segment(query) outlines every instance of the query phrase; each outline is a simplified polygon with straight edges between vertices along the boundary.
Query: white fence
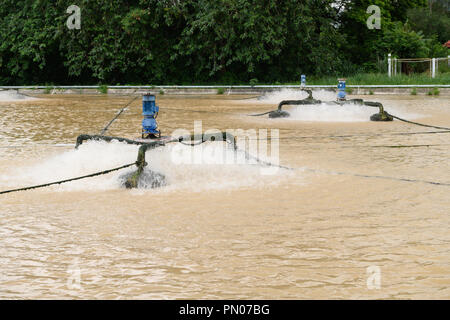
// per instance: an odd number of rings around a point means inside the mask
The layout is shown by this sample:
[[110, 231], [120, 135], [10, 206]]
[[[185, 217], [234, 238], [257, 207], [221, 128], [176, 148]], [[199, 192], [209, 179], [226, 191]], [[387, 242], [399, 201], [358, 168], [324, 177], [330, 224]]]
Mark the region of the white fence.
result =
[[[429, 63], [430, 67], [430, 77], [435, 78], [438, 71], [439, 61], [448, 60], [448, 65], [450, 68], [450, 55], [446, 58], [418, 58], [404, 59], [392, 58], [392, 54], [388, 54], [388, 77], [394, 76], [398, 74], [398, 69], [399, 64], [406, 63]], [[401, 66], [400, 68], [400, 74], [401, 72]]]

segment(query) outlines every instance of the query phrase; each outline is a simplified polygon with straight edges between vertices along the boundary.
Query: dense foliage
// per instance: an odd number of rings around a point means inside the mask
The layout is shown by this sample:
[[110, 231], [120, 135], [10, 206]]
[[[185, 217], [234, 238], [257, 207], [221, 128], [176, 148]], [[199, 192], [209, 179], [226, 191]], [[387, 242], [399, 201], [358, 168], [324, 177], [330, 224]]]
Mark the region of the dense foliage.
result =
[[[377, 71], [380, 62], [389, 52], [402, 57], [423, 56], [443, 49], [438, 42], [449, 35], [435, 30], [417, 12], [428, 3], [424, 0], [223, 0], [0, 0], [0, 84], [95, 84], [99, 83], [118, 84], [178, 84], [266, 82], [280, 82], [297, 81], [301, 73], [312, 75], [347, 75], [362, 71]], [[371, 3], [381, 7], [382, 25], [380, 30], [369, 30], [365, 24], [369, 14], [365, 12]], [[73, 3], [81, 8], [81, 30], [69, 30], [65, 24], [69, 16], [65, 11]], [[434, 27], [439, 29], [449, 21], [444, 19]], [[421, 27], [426, 37], [420, 32]]]

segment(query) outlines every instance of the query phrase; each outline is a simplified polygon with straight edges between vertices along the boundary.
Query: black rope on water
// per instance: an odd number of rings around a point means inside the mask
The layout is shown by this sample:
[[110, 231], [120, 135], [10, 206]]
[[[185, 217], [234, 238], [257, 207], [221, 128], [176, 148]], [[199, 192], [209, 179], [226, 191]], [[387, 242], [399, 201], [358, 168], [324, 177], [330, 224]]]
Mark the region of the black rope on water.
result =
[[195, 113], [202, 113], [219, 114], [227, 114], [238, 115], [237, 113], [231, 112], [217, 111], [199, 110], [186, 109], [180, 108], [175, 108], [165, 107], [160, 111], [163, 112], [166, 110], [177, 111], [181, 111]]
[[[413, 148], [430, 147], [445, 146], [449, 146], [450, 144], [420, 144], [418, 145], [383, 145], [365, 146], [360, 146], [358, 147], [365, 148], [363, 147], [372, 148]], [[350, 148], [354, 148], [356, 146], [347, 146]]]
[[106, 174], [126, 168], [130, 167], [136, 164], [135, 162], [115, 168], [87, 175], [69, 179], [38, 185], [33, 186], [14, 189], [3, 191], [0, 192], [0, 195], [3, 194], [15, 192], [24, 191], [41, 188], [47, 187], [52, 185], [61, 184], [69, 182], [83, 179], [102, 175]]
[[[450, 133], [450, 129], [449, 131], [440, 131], [418, 132], [395, 132], [391, 133], [369, 134], [365, 134], [343, 135], [327, 135], [309, 136], [305, 136], [285, 137], [281, 138], [281, 137], [276, 138], [268, 137], [267, 140], [298, 140], [309, 139], [332, 138], [339, 138], [362, 137], [376, 137], [383, 136], [412, 135], [433, 134], [437, 134]], [[250, 139], [248, 140], [254, 140], [258, 141], [262, 139]]]
[[[235, 143], [234, 146], [234, 150], [237, 151], [243, 152], [245, 156], [247, 159], [251, 158], [254, 160], [258, 163], [268, 166], [277, 167], [282, 169], [291, 170], [295, 170], [295, 168], [293, 168], [281, 165], [271, 163], [271, 162], [266, 161], [262, 160], [259, 158], [250, 154], [250, 153], [245, 150], [240, 149]], [[227, 141], [230, 145], [231, 143]]]
[[323, 173], [335, 175], [348, 175], [356, 177], [368, 178], [381, 179], [397, 181], [415, 183], [422, 183], [443, 186], [450, 186], [450, 183], [437, 182], [433, 181], [424, 180], [412, 179], [404, 178], [400, 178], [384, 176], [376, 176], [361, 174], [348, 173], [346, 172], [318, 170], [317, 169], [305, 168], [304, 170], [316, 173]]
[[206, 142], [206, 140], [201, 140], [200, 142], [194, 143], [186, 143], [181, 140], [178, 141], [178, 142], [184, 145], [188, 146], [192, 146], [192, 147], [202, 144]]
[[105, 133], [115, 120], [128, 108], [128, 106], [132, 104], [139, 96], [136, 96], [130, 101], [121, 109], [117, 113], [113, 118], [106, 126], [107, 127], [103, 128], [100, 132], [100, 135], [104, 135]]
[[252, 158], [259, 163], [263, 164], [267, 166], [271, 166], [289, 170], [303, 170], [316, 173], [322, 173], [336, 175], [345, 175], [349, 176], [366, 178], [381, 179], [397, 181], [415, 183], [422, 183], [441, 186], [450, 186], [450, 183], [437, 182], [433, 181], [421, 180], [404, 178], [400, 178], [385, 176], [376, 176], [360, 174], [349, 173], [345, 172], [333, 171], [329, 171], [307, 168], [294, 168], [276, 164], [262, 160], [255, 156], [250, 155], [247, 151], [241, 149], [235, 146], [235, 151], [240, 151], [245, 153], [246, 157]]
[[254, 117], [258, 116], [262, 116], [268, 114], [272, 112], [275, 112], [273, 111], [269, 111], [267, 112], [256, 114], [248, 114], [248, 116], [254, 116]]
[[394, 115], [390, 114], [387, 112], [385, 113], [396, 119], [403, 122], [412, 124], [420, 126], [432, 128], [446, 130], [450, 130], [450, 128], [444, 127], [435, 126], [431, 125], [424, 124], [412, 121], [404, 119]]

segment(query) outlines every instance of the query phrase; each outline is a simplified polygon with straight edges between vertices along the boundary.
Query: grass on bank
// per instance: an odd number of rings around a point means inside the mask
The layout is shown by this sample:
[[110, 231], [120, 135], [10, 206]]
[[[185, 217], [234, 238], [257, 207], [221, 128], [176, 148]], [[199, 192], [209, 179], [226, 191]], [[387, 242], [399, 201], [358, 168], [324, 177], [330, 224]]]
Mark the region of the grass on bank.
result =
[[100, 85], [98, 89], [99, 92], [103, 94], [107, 94], [108, 92], [108, 86], [106, 85]]
[[[438, 73], [435, 78], [431, 78], [428, 74], [398, 75], [390, 77], [386, 74], [364, 73], [354, 75], [346, 77], [344, 76], [330, 76], [320, 77], [307, 75], [306, 81], [306, 85], [337, 85], [337, 79], [342, 77], [347, 79], [347, 85], [353, 86], [362, 85], [450, 85], [450, 72]], [[212, 86], [216, 85], [220, 86], [239, 85], [300, 85], [300, 75], [298, 81], [292, 82], [280, 82], [276, 81], [271, 83], [264, 82], [260, 82], [256, 79], [253, 79], [249, 82], [223, 83], [218, 82], [202, 83], [168, 83], [156, 84], [134, 83], [118, 83], [115, 85], [125, 85], [136, 86], [143, 85], [147, 86], [170, 85], [208, 85]], [[99, 92], [105, 94], [108, 92], [108, 85], [101, 85], [97, 88]], [[46, 92], [50, 93], [51, 89], [53, 89], [55, 85], [51, 85], [45, 84], [46, 88]], [[37, 86], [35, 84], [29, 87]], [[218, 92], [219, 94], [223, 94], [223, 92]]]
[[[356, 85], [450, 85], [450, 72], [437, 74], [435, 78], [431, 78], [428, 74], [421, 74], [405, 75], [403, 74], [390, 77], [386, 74], [365, 73], [357, 74], [352, 76], [344, 77], [343, 78], [347, 79], [347, 85], [355, 86]], [[217, 86], [226, 85], [252, 85], [250, 86], [259, 85], [300, 85], [300, 76], [298, 82], [275, 82], [271, 83], [263, 82], [258, 82], [257, 79], [253, 79], [249, 82], [225, 83], [214, 82], [210, 83], [189, 83], [169, 84], [172, 85], [219, 85]], [[340, 76], [328, 76], [324, 77], [310, 76], [307, 75], [306, 82], [307, 85], [337, 85], [337, 80]], [[143, 85], [141, 84], [126, 84], [129, 85]]]
[[[348, 85], [428, 85], [433, 84], [446, 85], [450, 85], [450, 73], [445, 73], [439, 74], [434, 78], [429, 77], [431, 76], [425, 74], [403, 75], [398, 75], [390, 77], [386, 74], [370, 74], [357, 74], [352, 76], [346, 77]], [[333, 85], [337, 84], [337, 77], [325, 77], [317, 78], [311, 77], [309, 80], [307, 77], [307, 84], [314, 85]]]

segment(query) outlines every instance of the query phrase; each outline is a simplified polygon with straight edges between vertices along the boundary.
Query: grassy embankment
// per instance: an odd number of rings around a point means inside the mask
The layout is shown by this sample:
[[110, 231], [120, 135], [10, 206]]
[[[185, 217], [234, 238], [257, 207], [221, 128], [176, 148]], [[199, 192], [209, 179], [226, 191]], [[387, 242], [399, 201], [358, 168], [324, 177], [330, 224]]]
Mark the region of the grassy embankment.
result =
[[[346, 78], [348, 85], [450, 85], [450, 72], [446, 73], [440, 73], [434, 78], [432, 78], [428, 75], [418, 74], [420, 75], [399, 75], [390, 77], [386, 74], [357, 74]], [[336, 77], [324, 77], [318, 78], [312, 77], [306, 81], [311, 85], [334, 85], [337, 81]]]

